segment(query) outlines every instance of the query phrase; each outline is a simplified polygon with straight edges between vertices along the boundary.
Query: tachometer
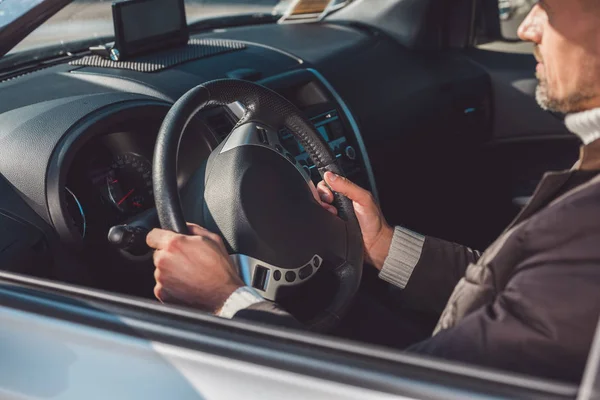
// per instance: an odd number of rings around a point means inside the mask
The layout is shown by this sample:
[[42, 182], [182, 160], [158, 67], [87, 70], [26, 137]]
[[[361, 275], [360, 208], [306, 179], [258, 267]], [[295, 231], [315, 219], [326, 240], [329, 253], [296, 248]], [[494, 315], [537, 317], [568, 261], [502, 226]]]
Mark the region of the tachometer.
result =
[[112, 161], [109, 172], [106, 176], [106, 182], [109, 199], [116, 208], [123, 213], [134, 214], [152, 207], [154, 203], [153, 199], [152, 180], [152, 167], [149, 161], [140, 155], [133, 153], [125, 153], [117, 156]]

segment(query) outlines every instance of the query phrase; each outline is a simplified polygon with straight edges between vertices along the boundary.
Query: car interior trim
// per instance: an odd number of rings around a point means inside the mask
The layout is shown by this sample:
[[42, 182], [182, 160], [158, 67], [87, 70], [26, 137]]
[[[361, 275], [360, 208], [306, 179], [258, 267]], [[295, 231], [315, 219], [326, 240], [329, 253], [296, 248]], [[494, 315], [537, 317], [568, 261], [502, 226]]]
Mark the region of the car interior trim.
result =
[[312, 278], [323, 262], [323, 258], [316, 254], [305, 264], [296, 268], [283, 268], [266, 263], [265, 262], [243, 254], [235, 254], [230, 256], [231, 259], [238, 269], [240, 276], [247, 285], [253, 287], [264, 298], [268, 300], [275, 301], [277, 297], [277, 293], [280, 288], [286, 286], [295, 286], [300, 285]]

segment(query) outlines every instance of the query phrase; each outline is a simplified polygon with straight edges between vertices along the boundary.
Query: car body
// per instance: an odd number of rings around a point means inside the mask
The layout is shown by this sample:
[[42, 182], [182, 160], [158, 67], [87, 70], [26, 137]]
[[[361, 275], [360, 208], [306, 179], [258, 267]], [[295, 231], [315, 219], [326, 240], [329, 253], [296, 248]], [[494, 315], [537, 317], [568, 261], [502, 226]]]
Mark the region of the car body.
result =
[[[540, 110], [535, 102], [534, 58], [521, 46], [492, 37], [482, 44], [464, 28], [478, 17], [493, 17], [507, 2], [462, 2], [453, 10], [470, 23], [451, 13], [428, 13], [429, 7], [444, 7], [443, 1], [355, 0], [315, 23], [277, 23], [287, 3], [273, 4], [275, 17], [226, 19], [219, 16], [191, 32], [192, 38], [212, 52], [165, 67], [159, 51], [120, 65], [92, 56], [87, 43], [38, 43], [31, 48], [18, 47], [0, 59], [0, 347], [0, 397], [80, 399], [136, 398], [217, 399], [221, 398], [428, 399], [500, 398], [593, 399], [599, 394], [600, 335], [590, 353], [589, 366], [581, 386], [406, 354], [382, 341], [358, 342], [343, 328], [329, 335], [221, 318], [189, 308], [160, 304], [153, 299], [152, 254], [135, 255], [109, 244], [106, 238], [111, 226], [151, 221], [154, 194], [148, 177], [157, 133], [172, 104], [191, 88], [213, 79], [240, 78], [255, 81], [287, 97], [314, 123], [350, 178], [373, 192], [390, 221], [483, 249], [518, 211], [545, 170], [568, 168], [577, 157], [578, 142], [557, 116]], [[244, 114], [237, 103], [207, 110], [191, 121], [180, 146], [178, 179], [183, 187]], [[42, 24], [69, 1], [45, 0], [23, 16], [22, 25], [9, 31], [10, 40], [46, 26]], [[314, 181], [320, 179], [303, 150], [283, 132], [277, 132], [287, 155]], [[365, 274], [362, 291], [372, 301], [393, 299], [393, 290]], [[135, 174], [136, 196], [128, 197], [129, 187], [120, 187], [126, 171]], [[186, 49], [168, 49], [182, 58]], [[52, 28], [62, 34], [69, 23]], [[373, 325], [372, 330], [384, 331], [388, 325]], [[365, 315], [353, 315], [358, 324]]]

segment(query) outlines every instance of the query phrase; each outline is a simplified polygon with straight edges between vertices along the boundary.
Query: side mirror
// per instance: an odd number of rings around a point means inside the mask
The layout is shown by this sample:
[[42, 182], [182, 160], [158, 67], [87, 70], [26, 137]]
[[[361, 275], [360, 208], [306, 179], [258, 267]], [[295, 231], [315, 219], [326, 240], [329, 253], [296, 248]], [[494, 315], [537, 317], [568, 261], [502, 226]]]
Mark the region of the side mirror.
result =
[[512, 41], [519, 40], [517, 33], [518, 28], [530, 11], [533, 6], [537, 3], [537, 0], [498, 0], [498, 7], [500, 23], [500, 27], [502, 36], [505, 40]]

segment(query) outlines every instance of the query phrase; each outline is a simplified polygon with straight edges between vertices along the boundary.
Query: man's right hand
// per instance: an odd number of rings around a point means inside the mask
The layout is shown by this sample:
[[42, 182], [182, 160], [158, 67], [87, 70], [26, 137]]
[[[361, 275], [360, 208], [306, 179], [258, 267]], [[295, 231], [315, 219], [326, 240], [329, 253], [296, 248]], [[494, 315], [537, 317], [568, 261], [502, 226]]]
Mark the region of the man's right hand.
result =
[[[332, 190], [342, 194], [352, 200], [355, 212], [362, 231], [366, 261], [381, 270], [387, 257], [391, 244], [394, 230], [386, 221], [380, 209], [371, 193], [345, 178], [330, 172], [326, 172], [324, 178], [317, 186], [317, 190], [323, 203], [330, 204], [334, 201]], [[330, 207], [325, 208], [332, 212]]]

